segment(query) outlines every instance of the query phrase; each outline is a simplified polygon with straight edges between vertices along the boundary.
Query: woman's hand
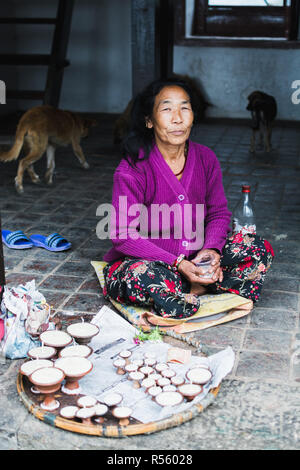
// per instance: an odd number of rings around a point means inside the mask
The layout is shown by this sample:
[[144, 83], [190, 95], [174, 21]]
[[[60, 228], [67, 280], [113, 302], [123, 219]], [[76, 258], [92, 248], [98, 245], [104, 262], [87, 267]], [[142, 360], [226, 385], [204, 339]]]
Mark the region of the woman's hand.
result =
[[196, 266], [199, 271], [199, 276], [198, 280], [202, 285], [208, 285], [213, 283], [217, 281], [222, 282], [223, 278], [223, 274], [222, 269], [220, 265], [220, 261], [221, 255], [214, 250], [210, 249], [205, 249], [198, 252], [195, 258], [191, 260], [191, 263], [195, 265], [201, 261], [204, 257], [209, 256], [213, 259], [211, 263], [211, 268], [207, 271], [213, 275], [209, 278], [205, 278], [201, 277], [206, 273], [201, 268]]
[[198, 283], [199, 285], [201, 284], [200, 280], [200, 276], [202, 272], [200, 268], [190, 261], [183, 259], [179, 264], [178, 269], [179, 273], [183, 275], [191, 284]]

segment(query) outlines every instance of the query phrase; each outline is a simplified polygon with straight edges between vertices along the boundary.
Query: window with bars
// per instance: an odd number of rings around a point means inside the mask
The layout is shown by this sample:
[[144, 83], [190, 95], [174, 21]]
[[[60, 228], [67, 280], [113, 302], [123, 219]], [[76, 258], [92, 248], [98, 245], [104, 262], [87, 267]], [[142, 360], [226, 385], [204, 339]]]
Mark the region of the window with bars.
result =
[[275, 39], [290, 40], [296, 40], [298, 33], [299, 1], [295, 0], [183, 0], [179, 0], [183, 2], [181, 6], [181, 12], [184, 12], [184, 20], [178, 21], [182, 31], [187, 22], [186, 19], [186, 12], [189, 11], [190, 19], [190, 33], [185, 35], [190, 37], [223, 38]]

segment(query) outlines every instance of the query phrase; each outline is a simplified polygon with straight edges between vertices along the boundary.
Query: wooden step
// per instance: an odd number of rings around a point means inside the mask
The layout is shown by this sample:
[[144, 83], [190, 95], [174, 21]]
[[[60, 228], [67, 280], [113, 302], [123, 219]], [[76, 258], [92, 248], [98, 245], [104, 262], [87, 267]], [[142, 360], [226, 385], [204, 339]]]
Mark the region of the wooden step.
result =
[[[50, 66], [54, 58], [50, 54], [0, 54], [0, 65], [34, 65], [36, 66], [45, 65]], [[55, 64], [59, 67], [65, 67], [69, 65], [69, 60], [64, 60], [62, 64]]]
[[19, 18], [7, 17], [3, 17], [1, 18], [0, 19], [0, 24], [55, 24], [57, 20], [55, 19], [57, 18]]
[[7, 99], [15, 99], [36, 100], [43, 100], [43, 99], [45, 95], [45, 91], [33, 90], [7, 90], [6, 95]]

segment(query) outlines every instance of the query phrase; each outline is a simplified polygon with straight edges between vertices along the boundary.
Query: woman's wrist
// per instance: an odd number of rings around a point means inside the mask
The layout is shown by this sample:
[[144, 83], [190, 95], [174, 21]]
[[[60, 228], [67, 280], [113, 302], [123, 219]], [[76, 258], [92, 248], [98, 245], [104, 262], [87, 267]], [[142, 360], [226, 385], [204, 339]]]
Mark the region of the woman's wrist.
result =
[[185, 255], [184, 254], [180, 254], [176, 259], [173, 264], [172, 266], [175, 271], [178, 271], [179, 266], [181, 262], [185, 259]]

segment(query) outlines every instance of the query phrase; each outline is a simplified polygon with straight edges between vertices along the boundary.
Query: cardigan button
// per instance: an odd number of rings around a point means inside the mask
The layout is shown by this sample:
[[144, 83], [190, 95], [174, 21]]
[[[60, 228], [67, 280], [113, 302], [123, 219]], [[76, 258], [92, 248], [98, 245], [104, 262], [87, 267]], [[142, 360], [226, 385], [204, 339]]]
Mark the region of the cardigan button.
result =
[[187, 247], [189, 243], [186, 241], [182, 241], [182, 246]]
[[178, 197], [179, 200], [181, 201], [185, 199], [185, 196], [182, 194], [181, 193]]

